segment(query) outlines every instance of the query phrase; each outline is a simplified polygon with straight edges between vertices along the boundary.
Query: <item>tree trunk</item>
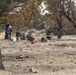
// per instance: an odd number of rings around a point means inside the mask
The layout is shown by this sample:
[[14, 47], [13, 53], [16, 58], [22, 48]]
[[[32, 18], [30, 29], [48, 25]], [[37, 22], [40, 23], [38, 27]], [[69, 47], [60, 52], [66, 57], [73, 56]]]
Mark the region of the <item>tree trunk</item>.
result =
[[58, 36], [57, 39], [61, 39], [62, 35], [62, 21], [60, 21], [58, 32]]
[[58, 37], [56, 38], [61, 39], [62, 35], [62, 7], [61, 0], [60, 1], [60, 10], [59, 15], [60, 13], [59, 18], [58, 22], [59, 20], [58, 24], [59, 22], [58, 26], [59, 24], [58, 33]]
[[2, 58], [1, 49], [0, 50], [0, 70], [5, 70], [5, 69], [2, 62]]

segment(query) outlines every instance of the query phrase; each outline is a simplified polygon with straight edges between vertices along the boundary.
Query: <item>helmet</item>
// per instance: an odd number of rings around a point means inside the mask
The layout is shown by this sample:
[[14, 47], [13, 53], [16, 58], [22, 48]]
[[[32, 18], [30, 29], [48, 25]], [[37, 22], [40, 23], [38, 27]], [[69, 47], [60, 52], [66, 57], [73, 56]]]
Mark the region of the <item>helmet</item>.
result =
[[12, 26], [10, 26], [8, 27], [12, 28]]

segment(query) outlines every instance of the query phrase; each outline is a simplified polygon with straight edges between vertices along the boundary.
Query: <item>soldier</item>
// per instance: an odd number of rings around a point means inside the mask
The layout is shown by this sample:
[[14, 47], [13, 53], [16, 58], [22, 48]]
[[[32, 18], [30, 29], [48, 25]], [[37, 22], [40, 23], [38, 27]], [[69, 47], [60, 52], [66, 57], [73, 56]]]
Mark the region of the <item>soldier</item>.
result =
[[27, 36], [27, 40], [29, 40], [33, 45], [34, 37], [31, 35], [33, 34], [29, 34], [28, 32]]
[[47, 28], [46, 37], [48, 40], [51, 40], [51, 36], [50, 35], [52, 31], [51, 30], [51, 26], [48, 30]]
[[46, 37], [42, 37], [41, 40], [41, 42], [47, 42], [47, 38]]
[[51, 27], [48, 29], [47, 30], [46, 35], [50, 35], [51, 33]]
[[16, 39], [18, 40], [20, 36], [21, 39], [22, 34], [20, 30], [18, 29], [16, 32]]
[[21, 40], [26, 40], [26, 36], [24, 32], [21, 37]]
[[9, 26], [9, 24], [7, 24], [5, 30], [5, 39], [8, 39], [8, 35], [7, 31]]

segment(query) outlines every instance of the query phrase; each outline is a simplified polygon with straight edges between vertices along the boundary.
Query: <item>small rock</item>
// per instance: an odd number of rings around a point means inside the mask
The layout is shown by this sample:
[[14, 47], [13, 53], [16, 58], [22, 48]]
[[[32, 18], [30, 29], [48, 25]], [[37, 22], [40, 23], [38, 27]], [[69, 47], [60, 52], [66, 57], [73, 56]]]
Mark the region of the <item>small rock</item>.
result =
[[40, 61], [39, 63], [41, 63]]
[[61, 67], [61, 69], [66, 69], [63, 67]]
[[56, 69], [51, 70], [54, 72], [59, 71]]
[[38, 73], [37, 69], [33, 68], [31, 68], [30, 67], [29, 72], [34, 73]]
[[20, 55], [15, 57], [17, 58], [15, 59], [23, 59], [24, 57]]
[[52, 45], [50, 43], [47, 45]]
[[16, 65], [16, 67], [19, 67], [19, 65]]
[[53, 63], [51, 60], [50, 64]]
[[27, 45], [27, 47], [32, 47], [29, 45]]
[[75, 63], [76, 65], [76, 62]]
[[4, 46], [1, 48], [6, 48]]
[[69, 62], [73, 62], [73, 60], [72, 60]]
[[25, 58], [31, 58], [29, 56], [25, 56]]

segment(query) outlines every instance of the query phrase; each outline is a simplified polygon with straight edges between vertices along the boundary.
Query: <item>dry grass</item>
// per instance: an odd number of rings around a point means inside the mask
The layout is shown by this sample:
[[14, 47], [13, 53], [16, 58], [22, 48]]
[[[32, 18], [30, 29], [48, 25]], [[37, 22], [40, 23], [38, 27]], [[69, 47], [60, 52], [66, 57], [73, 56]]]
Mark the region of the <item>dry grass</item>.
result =
[[[72, 35], [73, 36], [63, 36], [61, 40], [57, 40], [56, 37], [57, 36], [52, 36], [52, 40], [51, 40], [46, 43], [42, 43], [39, 41], [38, 40], [45, 34], [41, 34], [37, 36], [37, 35], [34, 34], [36, 33], [33, 33], [35, 37], [38, 42], [36, 44], [32, 44], [28, 42], [26, 43], [22, 42], [24, 41], [14, 42], [15, 43], [5, 40], [0, 40], [0, 46], [2, 51], [3, 57], [4, 62], [3, 60], [4, 67], [6, 68], [7, 71], [1, 71], [0, 74], [1, 75], [12, 75], [11, 73], [7, 72], [8, 71], [12, 72], [15, 75], [76, 75], [76, 36]], [[35, 74], [33, 73], [29, 73], [28, 71], [29, 67], [32, 67], [37, 69], [38, 71], [39, 72]], [[23, 56], [23, 59], [16, 59], [16, 56], [20, 56], [19, 55]], [[2, 39], [4, 34], [2, 32], [0, 39]], [[36, 34], [39, 33], [38, 31]]]
[[14, 75], [9, 72], [5, 71], [4, 71], [0, 71], [0, 75]]

